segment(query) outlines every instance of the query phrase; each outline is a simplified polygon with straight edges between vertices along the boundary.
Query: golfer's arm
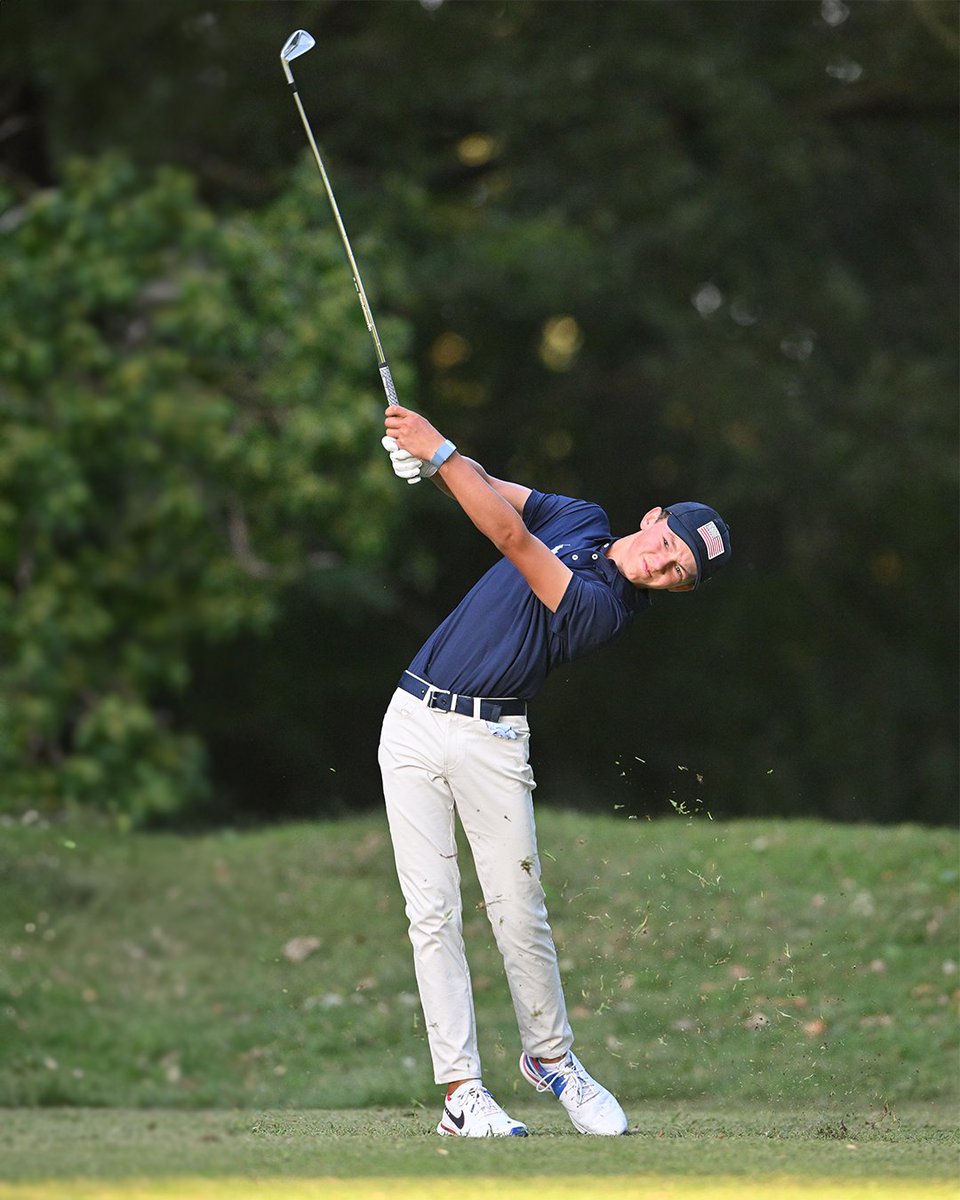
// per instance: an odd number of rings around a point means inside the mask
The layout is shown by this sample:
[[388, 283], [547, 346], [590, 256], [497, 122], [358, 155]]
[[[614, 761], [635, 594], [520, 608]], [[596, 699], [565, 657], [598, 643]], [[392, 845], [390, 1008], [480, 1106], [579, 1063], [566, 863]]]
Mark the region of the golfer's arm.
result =
[[[503, 494], [497, 485], [503, 482], [493, 480], [474, 463], [455, 453], [440, 469], [446, 490], [458, 503], [473, 523], [522, 574], [533, 592], [553, 612], [558, 608], [572, 576], [571, 571], [546, 546], [527, 529], [513, 500]], [[516, 489], [529, 495], [529, 490], [507, 483], [506, 488]]]
[[[471, 467], [483, 480], [515, 509], [521, 515], [525, 504], [531, 492], [530, 488], [512, 482], [500, 480], [492, 476], [476, 461], [460, 455], [462, 461]], [[437, 488], [452, 498], [456, 498], [442, 477], [440, 471], [431, 477]]]

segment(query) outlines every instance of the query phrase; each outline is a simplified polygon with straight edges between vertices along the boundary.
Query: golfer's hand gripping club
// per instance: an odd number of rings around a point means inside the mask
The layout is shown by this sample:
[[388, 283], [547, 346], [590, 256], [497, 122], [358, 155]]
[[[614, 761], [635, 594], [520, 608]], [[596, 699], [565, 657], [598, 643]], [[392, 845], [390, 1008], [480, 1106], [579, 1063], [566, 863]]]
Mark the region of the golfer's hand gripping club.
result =
[[[386, 437], [382, 440], [385, 447], [390, 443], [397, 447], [396, 456], [408, 455], [418, 464], [417, 479], [426, 479], [436, 474], [440, 466], [456, 449], [452, 442], [447, 441], [423, 416], [409, 409], [396, 405], [388, 407], [385, 413]], [[392, 451], [391, 456], [396, 474], [409, 478], [408, 471], [412, 469], [412, 464], [406, 459], [396, 457]]]
[[291, 61], [309, 51], [315, 44], [314, 38], [304, 30], [297, 30], [288, 39], [280, 53], [284, 73], [290, 87], [328, 198], [347, 257], [368, 330], [374, 343], [382, 385], [389, 405], [398, 405], [398, 398], [393, 379], [383, 351], [348, 237], [311, 128], [299, 95], [290, 66]]
[[394, 472], [399, 478], [404, 479], [410, 484], [417, 484], [423, 476], [423, 462], [408, 451], [399, 448], [395, 439], [389, 436], [384, 436], [381, 440], [382, 445], [389, 453]]

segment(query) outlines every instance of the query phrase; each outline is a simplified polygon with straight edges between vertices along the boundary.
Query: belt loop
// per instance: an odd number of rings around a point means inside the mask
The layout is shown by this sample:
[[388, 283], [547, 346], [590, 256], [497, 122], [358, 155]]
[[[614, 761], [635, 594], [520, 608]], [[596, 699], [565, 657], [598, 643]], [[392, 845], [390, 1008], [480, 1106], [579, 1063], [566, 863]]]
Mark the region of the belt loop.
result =
[[450, 699], [449, 710], [452, 714], [457, 712], [457, 706], [458, 694], [454, 693], [450, 693]]
[[473, 719], [479, 719], [480, 715], [481, 701], [478, 697], [473, 697]]

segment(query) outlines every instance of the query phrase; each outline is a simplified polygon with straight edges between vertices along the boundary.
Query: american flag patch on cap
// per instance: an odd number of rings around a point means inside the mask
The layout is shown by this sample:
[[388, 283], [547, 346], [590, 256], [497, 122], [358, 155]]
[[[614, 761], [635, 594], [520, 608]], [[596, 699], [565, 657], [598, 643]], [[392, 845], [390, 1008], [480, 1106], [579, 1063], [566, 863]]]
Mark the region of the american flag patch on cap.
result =
[[722, 554], [724, 550], [723, 541], [715, 522], [711, 520], [705, 525], [698, 527], [697, 531], [706, 546], [708, 561]]

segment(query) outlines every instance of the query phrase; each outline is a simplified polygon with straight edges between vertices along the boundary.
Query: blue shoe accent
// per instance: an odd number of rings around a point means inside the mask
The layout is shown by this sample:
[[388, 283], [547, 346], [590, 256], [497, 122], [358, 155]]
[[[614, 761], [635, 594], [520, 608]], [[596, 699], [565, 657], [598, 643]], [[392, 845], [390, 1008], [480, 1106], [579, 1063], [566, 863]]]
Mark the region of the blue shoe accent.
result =
[[525, 1073], [530, 1081], [538, 1086], [538, 1090], [545, 1090], [549, 1088], [558, 1098], [562, 1095], [567, 1083], [567, 1078], [557, 1072], [557, 1068], [567, 1061], [566, 1056], [555, 1064], [550, 1064], [550, 1069], [547, 1069], [546, 1065], [526, 1053], [523, 1057], [525, 1069]]

